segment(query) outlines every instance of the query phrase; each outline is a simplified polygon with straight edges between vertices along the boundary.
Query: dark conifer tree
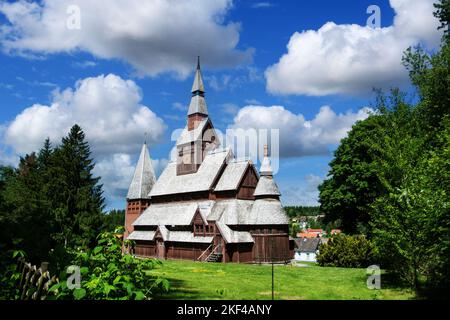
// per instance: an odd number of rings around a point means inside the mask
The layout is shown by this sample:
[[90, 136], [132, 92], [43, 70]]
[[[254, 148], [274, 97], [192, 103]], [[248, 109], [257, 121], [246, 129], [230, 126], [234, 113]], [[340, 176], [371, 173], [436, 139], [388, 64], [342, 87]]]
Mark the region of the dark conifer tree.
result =
[[66, 246], [69, 245], [83, 245], [90, 244], [94, 239], [101, 227], [102, 223], [104, 204], [104, 199], [102, 193], [102, 186], [98, 183], [100, 178], [93, 176], [94, 163], [91, 157], [91, 152], [88, 143], [85, 139], [85, 134], [78, 125], [74, 125], [71, 129], [67, 137], [63, 138], [61, 146], [55, 151], [54, 159], [55, 163], [54, 169], [55, 191], [55, 218], [59, 227], [59, 232], [55, 235], [55, 239]]

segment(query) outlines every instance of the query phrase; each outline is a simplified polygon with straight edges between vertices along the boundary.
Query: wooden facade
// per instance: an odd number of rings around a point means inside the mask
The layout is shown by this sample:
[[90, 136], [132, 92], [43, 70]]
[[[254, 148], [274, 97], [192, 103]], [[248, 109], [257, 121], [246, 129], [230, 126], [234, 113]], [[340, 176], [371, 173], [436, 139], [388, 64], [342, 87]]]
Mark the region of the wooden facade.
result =
[[[226, 243], [214, 221], [204, 221], [198, 211], [194, 216], [190, 227], [168, 226], [168, 230], [185, 231], [192, 231], [195, 236], [212, 236], [214, 240], [210, 243], [168, 242], [163, 240], [161, 236], [155, 236], [155, 241], [137, 241], [134, 251], [137, 256], [152, 257], [162, 259], [171, 259], [198, 260], [201, 255], [207, 256], [216, 247], [221, 247], [222, 262], [252, 263], [283, 262], [289, 261], [293, 255], [293, 248], [291, 251], [288, 230], [288, 225], [236, 225], [230, 226], [233, 230], [250, 232], [255, 243]], [[253, 193], [258, 182], [258, 176], [253, 167], [249, 165], [236, 191], [218, 192], [171, 195], [156, 197], [151, 199], [151, 203], [171, 203], [179, 201], [185, 201], [205, 199], [237, 199], [254, 200]], [[141, 228], [136, 230], [146, 230]]]
[[[127, 198], [126, 221], [126, 237], [135, 241], [134, 253], [139, 256], [163, 259], [178, 259], [245, 263], [286, 262], [293, 258], [293, 250], [288, 233], [288, 220], [281, 207], [279, 190], [272, 178], [272, 171], [266, 148], [259, 175], [253, 163], [248, 160], [237, 160], [229, 149], [218, 150], [220, 143], [208, 114], [204, 94], [204, 86], [198, 62], [193, 85], [186, 126], [176, 143], [177, 159], [168, 165], [158, 180], [145, 178], [154, 174], [146, 147], [142, 151]], [[203, 207], [210, 204], [209, 211]]]
[[136, 200], [128, 200], [127, 203], [125, 214], [125, 237], [129, 235], [130, 233], [134, 231], [133, 223], [148, 207], [150, 205], [150, 201], [147, 199], [138, 199]]

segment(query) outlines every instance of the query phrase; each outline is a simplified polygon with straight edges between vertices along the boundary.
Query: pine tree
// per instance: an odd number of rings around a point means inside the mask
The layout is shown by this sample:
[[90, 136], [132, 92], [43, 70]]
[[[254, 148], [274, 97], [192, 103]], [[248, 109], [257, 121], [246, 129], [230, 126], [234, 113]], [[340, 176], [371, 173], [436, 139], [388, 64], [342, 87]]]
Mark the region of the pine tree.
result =
[[41, 187], [43, 184], [43, 180], [39, 170], [37, 157], [35, 152], [20, 159], [19, 166], [12, 175], [9, 176], [3, 194], [5, 205], [9, 208], [4, 217], [7, 227], [3, 233], [7, 235], [5, 240], [8, 246], [14, 245], [14, 249], [22, 249], [27, 250], [29, 258], [35, 262], [46, 257], [51, 245], [51, 224], [49, 224], [50, 212], [49, 208], [41, 192]]
[[85, 138], [85, 134], [78, 125], [74, 125], [71, 129], [67, 137], [63, 138], [61, 146], [56, 150], [55, 149], [53, 174], [55, 182], [55, 219], [59, 228], [59, 232], [55, 235], [55, 239], [66, 246], [69, 245], [83, 245], [90, 244], [94, 239], [101, 227], [103, 215], [102, 211], [104, 208], [104, 199], [102, 193], [102, 185], [98, 184], [100, 177], [93, 177], [92, 173], [94, 166], [89, 145]]

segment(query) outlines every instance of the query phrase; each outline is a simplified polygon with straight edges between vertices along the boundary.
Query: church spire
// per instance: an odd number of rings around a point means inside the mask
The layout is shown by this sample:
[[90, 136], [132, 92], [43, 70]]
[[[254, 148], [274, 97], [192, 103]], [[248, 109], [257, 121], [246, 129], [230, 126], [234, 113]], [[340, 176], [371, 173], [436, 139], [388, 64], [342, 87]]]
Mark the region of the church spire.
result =
[[268, 155], [268, 147], [266, 144], [264, 147], [264, 157], [261, 163], [260, 174], [260, 178], [254, 191], [254, 195], [256, 199], [262, 199], [266, 198], [279, 199], [281, 194], [278, 187], [273, 178], [273, 172], [270, 159]]
[[200, 58], [198, 55], [197, 66], [195, 73], [194, 80], [192, 88], [192, 96], [191, 101], [189, 107], [188, 116], [195, 114], [200, 114], [208, 116], [208, 113], [206, 103], [204, 96], [205, 90], [201, 72], [200, 63]]
[[128, 191], [127, 198], [129, 200], [147, 199], [150, 197], [148, 195], [156, 181], [155, 173], [154, 172], [146, 142], [144, 142], [131, 184]]

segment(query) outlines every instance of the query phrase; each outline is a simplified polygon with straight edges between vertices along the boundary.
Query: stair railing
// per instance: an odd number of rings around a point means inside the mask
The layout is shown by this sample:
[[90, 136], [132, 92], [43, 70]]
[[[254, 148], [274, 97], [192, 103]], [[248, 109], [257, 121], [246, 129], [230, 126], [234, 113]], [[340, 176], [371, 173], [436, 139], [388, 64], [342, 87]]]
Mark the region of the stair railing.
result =
[[220, 243], [214, 247], [211, 252], [206, 258], [206, 259], [202, 261], [208, 261], [209, 258], [214, 254], [220, 253], [222, 252], [217, 252], [218, 247], [219, 248], [221, 249], [222, 247]]
[[[208, 245], [208, 248], [203, 251], [201, 255], [197, 258], [197, 262], [198, 260], [199, 262], [202, 256], [205, 255], [206, 251], [207, 253], [208, 251], [213, 245], [213, 243], [211, 243], [209, 247]], [[202, 261], [203, 261], [205, 260], [201, 260]]]

